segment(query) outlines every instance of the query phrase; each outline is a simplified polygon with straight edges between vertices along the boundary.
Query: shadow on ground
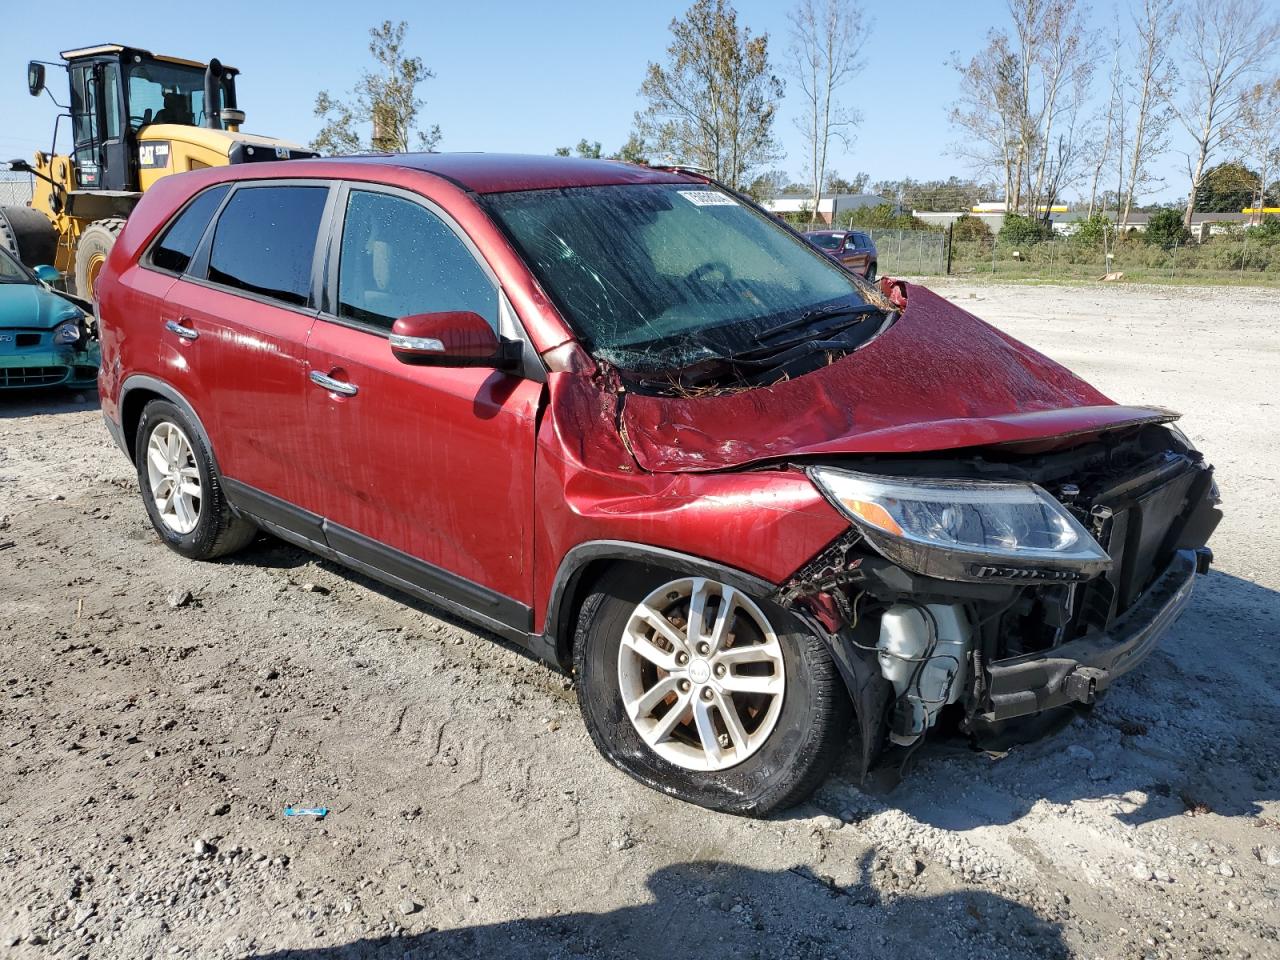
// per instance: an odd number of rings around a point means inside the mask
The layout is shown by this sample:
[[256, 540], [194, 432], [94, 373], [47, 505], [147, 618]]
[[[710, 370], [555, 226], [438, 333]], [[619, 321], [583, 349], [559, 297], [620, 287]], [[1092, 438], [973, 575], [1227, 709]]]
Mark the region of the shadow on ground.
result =
[[1058, 926], [1018, 903], [978, 889], [918, 897], [907, 893], [885, 899], [868, 880], [874, 851], [863, 858], [860, 883], [841, 889], [800, 871], [761, 871], [724, 863], [702, 861], [672, 865], [655, 871], [646, 882], [650, 902], [603, 912], [582, 911], [546, 917], [362, 940], [337, 946], [254, 953], [255, 960], [332, 960], [518, 957], [648, 958], [652, 957], [751, 958], [791, 957], [800, 960], [834, 957], [935, 958], [985, 956], [1056, 958], [1071, 955]]
[[0, 392], [0, 420], [81, 412], [98, 409], [100, 404], [96, 389], [91, 388], [78, 390], [54, 387], [41, 389], [17, 389]]
[[1149, 659], [1119, 681], [1093, 709], [1065, 717], [1057, 730], [1029, 730], [1025, 742], [981, 753], [961, 736], [937, 737], [920, 750], [914, 768], [896, 788], [881, 793], [880, 800], [934, 826], [954, 831], [1011, 823], [1021, 818], [1041, 798], [1064, 805], [1078, 800], [1121, 800], [1116, 819], [1134, 825], [1190, 813], [1256, 817], [1264, 811], [1262, 803], [1280, 798], [1280, 646], [1280, 592], [1215, 570], [1199, 581], [1195, 601]]

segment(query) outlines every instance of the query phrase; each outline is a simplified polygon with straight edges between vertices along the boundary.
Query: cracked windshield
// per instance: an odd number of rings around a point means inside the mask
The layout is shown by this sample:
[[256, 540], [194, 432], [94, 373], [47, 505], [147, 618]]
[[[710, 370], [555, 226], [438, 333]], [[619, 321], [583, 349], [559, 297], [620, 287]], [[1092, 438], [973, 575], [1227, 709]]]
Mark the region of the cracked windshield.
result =
[[644, 375], [720, 359], [759, 363], [817, 325], [873, 313], [852, 278], [799, 240], [724, 191], [696, 184], [673, 183], [536, 190], [488, 196], [489, 209], [508, 230], [529, 265], [594, 355], [624, 369]]

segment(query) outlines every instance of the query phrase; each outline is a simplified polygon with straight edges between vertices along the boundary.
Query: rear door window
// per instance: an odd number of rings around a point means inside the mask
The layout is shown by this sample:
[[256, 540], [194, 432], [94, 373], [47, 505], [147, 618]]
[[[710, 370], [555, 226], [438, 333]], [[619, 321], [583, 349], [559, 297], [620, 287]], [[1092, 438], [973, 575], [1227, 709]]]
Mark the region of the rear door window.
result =
[[340, 251], [337, 316], [387, 329], [400, 317], [443, 311], [472, 311], [484, 317], [496, 331], [498, 327], [498, 289], [467, 246], [444, 221], [423, 206], [404, 197], [378, 192], [354, 189], [349, 192]]
[[313, 260], [318, 231], [324, 213], [328, 186], [289, 186], [240, 187], [224, 207], [216, 225], [209, 258], [208, 279], [213, 282], [294, 305], [306, 305], [310, 297]]
[[152, 265], [160, 269], [180, 273], [185, 271], [210, 221], [229, 189], [229, 185], [219, 185], [200, 194], [177, 216], [152, 249], [151, 258]]

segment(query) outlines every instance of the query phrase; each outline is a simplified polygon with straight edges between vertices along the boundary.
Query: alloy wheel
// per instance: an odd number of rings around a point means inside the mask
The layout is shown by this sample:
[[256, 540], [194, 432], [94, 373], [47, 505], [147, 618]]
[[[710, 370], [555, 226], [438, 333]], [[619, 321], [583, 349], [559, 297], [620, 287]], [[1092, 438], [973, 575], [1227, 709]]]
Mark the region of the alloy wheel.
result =
[[628, 717], [643, 741], [668, 762], [689, 770], [718, 771], [740, 764], [759, 750], [773, 731], [781, 711], [785, 684], [785, 665], [777, 635], [762, 611], [745, 593], [715, 580], [693, 577], [675, 580], [658, 587], [636, 606], [624, 629], [618, 657], [619, 688]]
[[191, 442], [181, 428], [169, 421], [160, 421], [149, 437], [146, 455], [146, 466], [151, 495], [159, 516], [166, 527], [178, 534], [185, 535], [193, 531], [198, 523], [203, 496], [199, 470]]

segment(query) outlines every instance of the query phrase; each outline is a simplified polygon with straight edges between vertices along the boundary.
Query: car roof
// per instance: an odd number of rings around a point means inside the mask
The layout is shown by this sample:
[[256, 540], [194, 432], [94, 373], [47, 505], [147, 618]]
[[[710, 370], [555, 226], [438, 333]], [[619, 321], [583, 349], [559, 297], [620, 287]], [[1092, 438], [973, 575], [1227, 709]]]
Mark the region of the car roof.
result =
[[850, 231], [834, 230], [821, 230], [819, 231], [809, 231], [805, 232], [804, 236], [832, 236], [839, 237], [844, 236]]
[[414, 153], [376, 154], [320, 159], [327, 163], [368, 165], [378, 164], [409, 168], [442, 177], [469, 191], [481, 194], [566, 187], [661, 183], [705, 183], [705, 179], [683, 171], [642, 166], [621, 161], [568, 157], [477, 152], [473, 153]]

